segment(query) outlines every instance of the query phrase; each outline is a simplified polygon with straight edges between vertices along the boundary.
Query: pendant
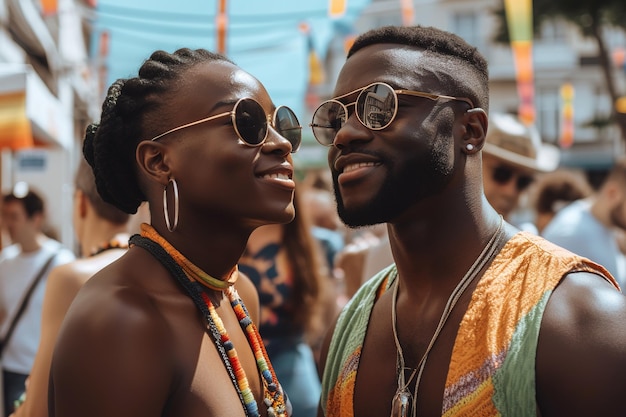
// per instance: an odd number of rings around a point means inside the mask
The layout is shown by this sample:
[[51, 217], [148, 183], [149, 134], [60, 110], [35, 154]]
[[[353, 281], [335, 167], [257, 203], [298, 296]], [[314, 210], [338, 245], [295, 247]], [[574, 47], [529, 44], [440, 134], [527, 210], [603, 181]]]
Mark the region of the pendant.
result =
[[412, 396], [410, 392], [406, 388], [399, 388], [393, 398], [392, 402], [391, 417], [408, 417], [410, 414], [410, 409], [412, 401]]

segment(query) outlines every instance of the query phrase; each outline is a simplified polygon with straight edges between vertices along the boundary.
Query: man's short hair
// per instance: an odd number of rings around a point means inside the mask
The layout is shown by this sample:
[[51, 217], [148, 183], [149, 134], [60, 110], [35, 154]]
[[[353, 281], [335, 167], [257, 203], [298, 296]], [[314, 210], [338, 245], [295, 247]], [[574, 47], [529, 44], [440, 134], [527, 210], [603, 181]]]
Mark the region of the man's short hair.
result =
[[37, 214], [44, 214], [44, 202], [40, 195], [38, 194], [29, 187], [28, 191], [23, 196], [21, 193], [17, 194], [15, 190], [3, 196], [3, 204], [14, 202], [18, 202], [22, 204], [29, 219], [33, 218]]
[[75, 187], [86, 195], [98, 216], [115, 224], [125, 224], [129, 219], [129, 214], [125, 213], [114, 206], [102, 200], [97, 190], [95, 182], [95, 178], [91, 167], [84, 158], [81, 157], [75, 178]]
[[357, 37], [348, 52], [347, 59], [364, 47], [376, 44], [388, 43], [411, 46], [433, 54], [447, 57], [447, 61], [442, 61], [442, 65], [452, 58], [454, 69], [449, 75], [454, 79], [453, 85], [449, 86], [454, 90], [446, 93], [461, 96], [471, 95], [473, 103], [488, 112], [489, 102], [488, 82], [489, 78], [487, 61], [477, 48], [469, 44], [463, 39], [455, 34], [433, 27], [419, 26], [386, 26], [370, 30]]

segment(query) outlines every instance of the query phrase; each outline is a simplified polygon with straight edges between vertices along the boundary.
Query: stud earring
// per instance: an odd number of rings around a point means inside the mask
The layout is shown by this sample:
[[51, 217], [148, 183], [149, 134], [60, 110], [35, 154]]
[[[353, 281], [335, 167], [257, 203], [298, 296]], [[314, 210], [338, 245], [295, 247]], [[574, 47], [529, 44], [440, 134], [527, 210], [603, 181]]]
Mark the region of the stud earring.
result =
[[473, 145], [469, 143], [467, 144], [466, 145], [466, 149], [467, 151], [471, 151], [474, 150], [474, 145]]

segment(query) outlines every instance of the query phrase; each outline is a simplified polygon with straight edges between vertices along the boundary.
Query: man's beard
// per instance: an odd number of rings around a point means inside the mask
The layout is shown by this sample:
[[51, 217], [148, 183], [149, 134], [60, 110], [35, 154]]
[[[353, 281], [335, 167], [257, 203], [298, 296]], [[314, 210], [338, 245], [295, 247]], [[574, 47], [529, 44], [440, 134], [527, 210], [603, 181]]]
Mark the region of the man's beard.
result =
[[348, 226], [353, 228], [391, 222], [420, 200], [438, 194], [450, 180], [450, 173], [452, 169], [447, 163], [449, 157], [443, 153], [448, 149], [432, 150], [431, 154], [425, 155], [421, 154], [405, 161], [396, 172], [389, 170], [382, 186], [372, 198], [364, 205], [347, 209], [344, 205], [339, 190], [337, 175], [333, 174], [333, 182], [339, 217]]

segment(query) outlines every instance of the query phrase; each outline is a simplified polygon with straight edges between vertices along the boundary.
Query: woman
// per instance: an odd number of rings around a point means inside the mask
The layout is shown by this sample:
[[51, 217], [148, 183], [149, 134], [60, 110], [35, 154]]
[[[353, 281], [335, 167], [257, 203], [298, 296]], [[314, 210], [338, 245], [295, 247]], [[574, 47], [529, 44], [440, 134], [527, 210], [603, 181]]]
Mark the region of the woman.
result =
[[268, 353], [275, 367], [276, 373], [290, 397], [295, 417], [314, 417], [317, 413], [321, 385], [312, 348], [316, 349], [326, 331], [326, 325], [334, 320], [336, 311], [336, 290], [319, 243], [313, 238], [308, 212], [302, 206], [298, 190], [294, 197], [296, 216], [293, 222], [280, 225], [276, 224], [259, 227], [251, 235], [245, 252], [239, 262], [239, 269], [250, 278], [258, 290], [261, 310], [259, 327]]
[[84, 144], [84, 155], [93, 168], [99, 192], [105, 201], [133, 214], [142, 201], [149, 201], [151, 224], [143, 224], [141, 234], [133, 236], [126, 254], [91, 278], [77, 295], [60, 331], [51, 366], [49, 406], [50, 416], [187, 416], [223, 416], [288, 415], [286, 401], [254, 324], [260, 314], [256, 290], [248, 278], [239, 274], [236, 265], [253, 230], [265, 224], [290, 222], [294, 216], [293, 198], [294, 186], [291, 154], [300, 143], [300, 127], [293, 112], [284, 107], [276, 108], [260, 82], [224, 57], [204, 50], [182, 49], [170, 54], [157, 50], [142, 66], [137, 77], [113, 83], [104, 102], [100, 125]]

